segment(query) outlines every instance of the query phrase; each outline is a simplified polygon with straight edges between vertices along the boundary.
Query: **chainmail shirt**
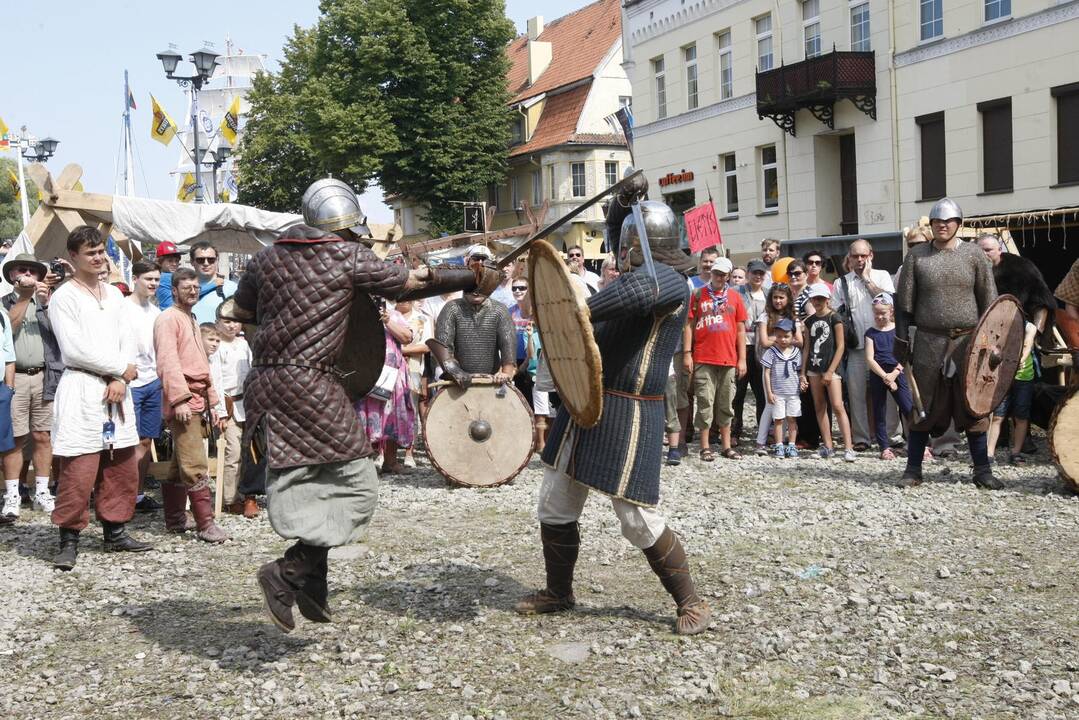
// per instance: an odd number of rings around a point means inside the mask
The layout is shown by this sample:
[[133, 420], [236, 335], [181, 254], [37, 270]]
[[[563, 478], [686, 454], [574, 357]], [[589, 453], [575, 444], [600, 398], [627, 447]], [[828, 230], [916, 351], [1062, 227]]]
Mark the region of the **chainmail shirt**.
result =
[[463, 370], [473, 374], [494, 374], [505, 364], [515, 364], [516, 352], [516, 330], [506, 305], [488, 298], [478, 306], [463, 298], [446, 302], [437, 319], [435, 335], [436, 339], [448, 348], [451, 356], [455, 357]]

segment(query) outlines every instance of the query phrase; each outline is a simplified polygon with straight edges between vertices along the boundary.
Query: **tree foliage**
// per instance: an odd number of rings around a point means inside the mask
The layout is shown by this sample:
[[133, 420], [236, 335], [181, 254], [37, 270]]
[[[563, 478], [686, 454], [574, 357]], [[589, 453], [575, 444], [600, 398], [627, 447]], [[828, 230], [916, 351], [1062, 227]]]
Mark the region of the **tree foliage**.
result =
[[304, 188], [312, 181], [330, 172], [361, 191], [376, 178], [388, 195], [398, 194], [429, 205], [432, 229], [459, 230], [460, 212], [447, 201], [475, 199], [488, 184], [499, 182], [505, 173], [510, 123], [506, 77], [508, 62], [504, 51], [515, 30], [505, 17], [503, 0], [323, 0], [320, 17], [313, 29], [296, 28], [285, 48], [285, 59], [278, 73], [258, 77], [249, 96], [251, 111], [239, 155], [241, 191], [246, 202], [274, 209], [297, 211]]
[[[13, 239], [22, 231], [23, 227], [21, 204], [11, 181], [11, 174], [18, 176], [17, 161], [9, 158], [0, 156], [0, 239]], [[28, 203], [31, 215], [35, 212], [38, 204], [38, 189], [28, 176], [24, 176], [27, 187]]]

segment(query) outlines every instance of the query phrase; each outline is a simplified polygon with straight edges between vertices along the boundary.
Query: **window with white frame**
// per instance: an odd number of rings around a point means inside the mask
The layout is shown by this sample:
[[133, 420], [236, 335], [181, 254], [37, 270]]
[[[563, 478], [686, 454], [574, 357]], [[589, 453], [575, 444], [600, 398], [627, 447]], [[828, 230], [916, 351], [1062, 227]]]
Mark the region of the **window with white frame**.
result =
[[733, 73], [731, 39], [730, 30], [716, 33], [716, 42], [718, 62], [718, 69], [720, 92], [720, 99], [725, 100], [733, 97]]
[[803, 35], [805, 54], [806, 59], [821, 55], [821, 36], [819, 0], [802, 0]]
[[984, 0], [985, 9], [984, 14], [985, 22], [989, 22], [1006, 18], [1011, 16], [1011, 0]]
[[516, 209], [520, 208], [519, 181], [519, 176], [512, 176], [510, 182], [511, 208], [516, 210]]
[[851, 51], [871, 51], [870, 34], [870, 11], [868, 1], [850, 7], [851, 45]]
[[934, 39], [943, 35], [943, 0], [920, 0], [920, 39], [923, 41]]
[[542, 203], [543, 194], [542, 193], [542, 173], [539, 169], [532, 172], [532, 188], [531, 203], [534, 208], [539, 207]]
[[762, 210], [770, 210], [778, 208], [779, 202], [778, 168], [776, 146], [769, 145], [759, 148], [759, 157], [761, 172], [760, 178], [761, 188]]
[[687, 109], [692, 110], [697, 108], [699, 103], [698, 92], [698, 78], [697, 55], [696, 45], [694, 44], [683, 48], [683, 55], [686, 72], [687, 104]]
[[725, 212], [727, 216], [737, 215], [739, 210], [738, 199], [737, 174], [736, 158], [734, 153], [720, 156], [720, 164], [723, 174], [724, 202]]
[[652, 60], [652, 64], [655, 87], [656, 115], [657, 119], [664, 119], [667, 115], [665, 77], [665, 65], [663, 57], [659, 57]]
[[548, 178], [549, 196], [551, 200], [558, 200], [558, 189], [556, 183], [556, 166], [552, 164], [548, 166]]
[[619, 179], [619, 163], [616, 161], [605, 161], [605, 176], [606, 186], [609, 187], [617, 183]]
[[757, 47], [758, 61], [758, 70], [762, 72], [773, 69], [772, 19], [769, 13], [754, 20]]
[[572, 193], [573, 197], [584, 197], [586, 194], [586, 182], [585, 163], [581, 162], [571, 163]]

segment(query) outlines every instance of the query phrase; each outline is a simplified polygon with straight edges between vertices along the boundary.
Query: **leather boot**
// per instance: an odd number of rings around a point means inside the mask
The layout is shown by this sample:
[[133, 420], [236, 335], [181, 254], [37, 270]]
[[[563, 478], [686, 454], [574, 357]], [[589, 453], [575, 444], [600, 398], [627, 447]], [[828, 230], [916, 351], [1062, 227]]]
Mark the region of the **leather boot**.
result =
[[243, 506], [243, 516], [249, 519], [258, 517], [260, 511], [256, 496], [252, 495], [248, 495], [244, 497]]
[[53, 564], [54, 568], [65, 571], [69, 571], [74, 568], [77, 559], [79, 538], [80, 531], [60, 527], [59, 531], [60, 539], [60, 546], [58, 554], [53, 559]]
[[923, 480], [923, 475], [921, 469], [914, 469], [908, 466], [904, 471], [900, 479], [897, 484], [899, 488], [912, 488], [922, 484]]
[[573, 574], [579, 551], [580, 544], [579, 523], [555, 525], [541, 523], [541, 534], [547, 581], [547, 587], [523, 598], [515, 605], [515, 611], [521, 614], [539, 614], [557, 612], [571, 609], [576, 605], [572, 589]]
[[711, 616], [711, 610], [707, 603], [696, 594], [694, 584], [690, 575], [687, 558], [682, 546], [676, 535], [668, 527], [653, 546], [643, 551], [652, 569], [659, 578], [665, 589], [671, 594], [677, 605], [676, 633], [683, 635], [697, 634], [707, 629]]
[[235, 515], [242, 515], [244, 511], [244, 504], [242, 500], [230, 503], [225, 503], [223, 506], [223, 511], [228, 514]]
[[208, 486], [203, 486], [202, 488], [188, 491], [188, 495], [198, 531], [196, 536], [201, 540], [210, 543], [222, 543], [231, 538], [214, 521], [213, 500]]
[[1002, 481], [994, 476], [990, 465], [975, 466], [973, 472], [973, 483], [980, 488], [999, 490], [1005, 487]]
[[137, 541], [127, 533], [125, 524], [102, 521], [104, 535], [103, 546], [104, 552], [144, 552], [152, 549], [152, 545]]
[[187, 491], [185, 485], [166, 481], [161, 483], [161, 489], [164, 508], [165, 528], [167, 533], [181, 534], [193, 528], [188, 526], [188, 519], [186, 511], [187, 499]]
[[332, 614], [328, 606], [327, 564], [328, 548], [309, 545], [298, 542], [284, 553], [284, 561], [292, 564], [296, 574], [303, 578], [295, 594], [296, 603], [302, 615], [309, 621], [324, 623], [331, 622]]

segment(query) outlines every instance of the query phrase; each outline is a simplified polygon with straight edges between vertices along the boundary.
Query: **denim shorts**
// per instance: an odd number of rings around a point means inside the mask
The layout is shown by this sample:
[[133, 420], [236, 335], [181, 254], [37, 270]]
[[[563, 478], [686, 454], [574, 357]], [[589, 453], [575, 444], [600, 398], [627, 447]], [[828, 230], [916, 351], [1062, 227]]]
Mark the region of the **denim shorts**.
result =
[[1030, 419], [1034, 390], [1034, 382], [1030, 380], [1014, 380], [1008, 393], [994, 411], [996, 417], [1010, 416], [1015, 419], [1024, 420]]
[[132, 396], [135, 412], [137, 429], [140, 439], [156, 439], [161, 436], [162, 426], [162, 384], [160, 379], [156, 379], [145, 385], [131, 388]]

